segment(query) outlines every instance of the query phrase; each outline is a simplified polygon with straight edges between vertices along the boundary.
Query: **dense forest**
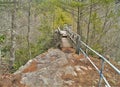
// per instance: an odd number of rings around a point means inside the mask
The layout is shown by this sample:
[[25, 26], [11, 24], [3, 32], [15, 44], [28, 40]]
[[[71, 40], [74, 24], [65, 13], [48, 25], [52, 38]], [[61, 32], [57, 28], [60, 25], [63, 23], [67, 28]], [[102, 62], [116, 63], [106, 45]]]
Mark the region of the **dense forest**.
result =
[[[54, 46], [53, 41], [54, 31], [59, 27], [63, 28], [65, 24], [72, 26], [72, 29], [80, 35], [82, 40], [87, 44], [100, 53], [105, 56], [112, 58], [117, 61], [120, 61], [120, 29], [120, 6], [119, 2], [120, 0], [0, 0], [0, 63], [0, 67], [6, 67], [4, 68], [9, 69], [13, 68], [13, 70], [17, 70], [21, 65], [23, 65], [30, 59]], [[91, 55], [93, 55], [92, 52]]]

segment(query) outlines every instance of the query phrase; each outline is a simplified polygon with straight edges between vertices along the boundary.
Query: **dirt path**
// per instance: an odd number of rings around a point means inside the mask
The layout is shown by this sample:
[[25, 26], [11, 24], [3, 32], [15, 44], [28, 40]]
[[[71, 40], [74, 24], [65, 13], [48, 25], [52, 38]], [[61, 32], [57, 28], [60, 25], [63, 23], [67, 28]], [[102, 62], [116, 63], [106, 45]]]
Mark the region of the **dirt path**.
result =
[[67, 38], [63, 38], [61, 39], [62, 41], [62, 48], [68, 48], [72, 47], [72, 46]]

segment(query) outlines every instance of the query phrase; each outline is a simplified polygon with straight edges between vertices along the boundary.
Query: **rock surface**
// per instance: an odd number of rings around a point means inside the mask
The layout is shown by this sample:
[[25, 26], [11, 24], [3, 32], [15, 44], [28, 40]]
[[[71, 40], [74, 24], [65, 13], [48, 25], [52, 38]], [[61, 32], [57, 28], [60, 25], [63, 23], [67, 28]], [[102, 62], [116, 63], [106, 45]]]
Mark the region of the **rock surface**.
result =
[[[98, 83], [99, 79], [99, 75], [98, 74], [89, 62], [85, 60], [84, 56], [82, 54], [78, 55], [74, 53], [66, 53], [58, 49], [51, 49], [47, 52], [42, 54], [33, 59], [28, 61], [26, 65], [23, 66], [17, 71], [12, 75], [3, 75], [0, 79], [0, 87], [96, 87]], [[112, 77], [112, 73], [107, 76]], [[119, 80], [119, 78], [114, 78], [115, 80]], [[120, 84], [118, 83], [114, 83], [115, 85]], [[99, 60], [93, 60], [96, 62]], [[4, 82], [7, 81], [7, 84]], [[73, 52], [72, 50], [71, 52]]]

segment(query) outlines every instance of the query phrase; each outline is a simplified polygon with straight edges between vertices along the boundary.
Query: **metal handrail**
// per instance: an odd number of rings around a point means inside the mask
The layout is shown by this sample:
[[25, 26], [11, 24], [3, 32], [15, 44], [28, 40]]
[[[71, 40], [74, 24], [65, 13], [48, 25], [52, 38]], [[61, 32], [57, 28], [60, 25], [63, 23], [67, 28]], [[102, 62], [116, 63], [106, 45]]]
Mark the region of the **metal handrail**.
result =
[[82, 41], [81, 40], [81, 44], [82, 44], [93, 52], [101, 58], [107, 63], [120, 75], [120, 70], [118, 69], [112, 64], [104, 57], [100, 54], [87, 45]]
[[107, 85], [107, 87], [111, 87], [107, 80], [98, 68], [87, 55], [80, 47], [81, 52], [86, 56], [86, 57], [94, 67], [98, 72], [103, 79]]
[[[104, 77], [103, 72], [104, 66], [104, 62], [108, 63], [120, 76], [120, 70], [117, 68], [111, 63], [103, 56], [96, 51], [94, 50], [82, 41], [79, 39], [74, 38], [76, 37], [76, 36], [80, 38], [80, 35], [79, 35], [71, 30], [71, 29], [68, 28], [70, 27], [66, 27], [66, 30], [70, 39], [72, 40], [75, 45], [80, 44], [80, 45], [84, 45], [86, 47], [98, 56], [102, 59], [102, 65], [100, 66], [102, 66], [100, 70], [98, 68], [92, 61], [84, 51], [80, 48], [79, 47], [79, 51], [81, 51], [89, 61], [99, 73], [100, 77], [99, 83], [98, 86], [99, 87], [101, 86], [101, 80], [103, 79], [105, 82], [107, 87], [111, 87], [106, 78]], [[75, 41], [78, 40], [80, 41]], [[73, 35], [74, 35], [74, 36], [73, 37]], [[80, 43], [77, 43], [78, 42]]]
[[[120, 76], [120, 70], [118, 69], [112, 64], [104, 57], [100, 54], [87, 45], [82, 41], [80, 41], [81, 43], [82, 44], [86, 47], [97, 55], [110, 65]], [[74, 43], [77, 44], [75, 40], [70, 36], [69, 36], [71, 39], [71, 41], [72, 39]], [[69, 33], [71, 32], [69, 31], [70, 30], [66, 30], [70, 32], [67, 32]], [[79, 36], [78, 33], [77, 36]], [[73, 33], [74, 34], [73, 32], [70, 33]]]

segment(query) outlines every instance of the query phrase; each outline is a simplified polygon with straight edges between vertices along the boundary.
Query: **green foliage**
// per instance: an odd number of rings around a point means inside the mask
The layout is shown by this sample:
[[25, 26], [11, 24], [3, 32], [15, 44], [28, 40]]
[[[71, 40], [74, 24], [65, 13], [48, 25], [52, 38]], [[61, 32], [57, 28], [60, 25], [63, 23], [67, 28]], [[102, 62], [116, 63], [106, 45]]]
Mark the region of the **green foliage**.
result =
[[14, 65], [14, 69], [16, 70], [21, 66], [25, 64], [29, 59], [27, 55], [29, 55], [27, 53], [27, 49], [26, 48], [22, 48], [16, 51], [16, 59]]
[[108, 15], [107, 17], [110, 18], [114, 18], [115, 14], [112, 10]]
[[2, 56], [7, 57], [8, 57], [10, 49], [10, 45], [8, 46], [4, 46], [1, 48], [2, 54]]
[[72, 24], [72, 18], [70, 14], [64, 11], [60, 8], [58, 8], [55, 10], [55, 14], [54, 27], [57, 28], [59, 26], [63, 26], [65, 24]]
[[51, 42], [53, 37], [52, 32], [52, 27], [48, 26], [48, 24], [46, 25], [47, 24], [40, 26], [40, 29], [39, 29], [41, 33], [41, 35], [38, 41], [38, 43], [37, 43], [39, 48], [41, 52], [43, 52], [50, 48], [51, 46], [52, 48], [52, 42]]
[[[31, 54], [31, 58], [33, 58], [39, 54], [40, 54], [44, 52], [50, 48], [51, 46], [52, 48], [52, 31], [53, 29], [51, 25], [52, 24], [51, 21], [54, 10], [54, 6], [51, 5], [53, 4], [47, 3], [51, 1], [47, 0], [45, 1], [43, 1], [33, 8], [31, 9], [41, 9], [39, 10], [38, 10], [37, 14], [39, 14], [40, 19], [41, 23], [39, 29], [41, 35], [40, 36], [37, 43], [34, 43], [30, 44], [30, 48], [32, 56]], [[16, 70], [21, 66], [25, 64], [29, 59], [28, 54], [28, 50], [25, 46], [20, 48], [16, 51], [16, 61], [15, 59], [14, 69]], [[26, 45], [27, 45], [26, 42], [21, 42]], [[40, 11], [40, 15], [39, 13]]]
[[[86, 32], [88, 20], [89, 18], [89, 13], [91, 4], [93, 4], [92, 9], [92, 14], [90, 20], [90, 36], [92, 36], [93, 35], [93, 37], [89, 38], [91, 40], [89, 40], [91, 47], [100, 53], [104, 52], [103, 51], [103, 46], [102, 48], [101, 43], [97, 42], [97, 38], [103, 33], [103, 29], [102, 29], [105, 19], [100, 17], [105, 16], [105, 11], [106, 13], [107, 8], [110, 8], [107, 10], [109, 10], [106, 18], [109, 19], [106, 21], [108, 21], [114, 18], [114, 11], [109, 11], [111, 10], [110, 7], [112, 2], [113, 4], [114, 0], [79, 0], [81, 1], [75, 0], [33, 0], [31, 3], [31, 20], [33, 20], [34, 16], [39, 19], [40, 19], [40, 22], [39, 31], [41, 35], [40, 36], [37, 43], [31, 43], [30, 46], [32, 57], [33, 58], [37, 55], [44, 52], [51, 47], [53, 47], [52, 40], [52, 34], [55, 28], [56, 29], [58, 27], [63, 27], [64, 24], [67, 24], [72, 25], [73, 21], [74, 23], [74, 28], [76, 28], [77, 15], [78, 7], [80, 7], [81, 13], [81, 18], [80, 23], [83, 35], [82, 39], [85, 39]], [[16, 43], [18, 47], [20, 45], [24, 45], [25, 46], [20, 46], [16, 51], [16, 58], [14, 66], [14, 69], [17, 70], [20, 66], [25, 64], [29, 59], [28, 54], [27, 43], [26, 38], [24, 35], [24, 39], [20, 36], [15, 38], [17, 39]], [[28, 10], [28, 5], [27, 1], [23, 1], [25, 0], [21, 1], [21, 7], [17, 8], [16, 17], [17, 18], [21, 18], [19, 19], [22, 20], [21, 17], [25, 15]], [[8, 46], [5, 46], [2, 48], [2, 52], [7, 53], [10, 49], [9, 43]], [[3, 44], [6, 38], [6, 36], [4, 35], [0, 35], [0, 44]], [[114, 26], [109, 28], [119, 28], [117, 24], [117, 22]], [[105, 28], [107, 28], [109, 24], [109, 22], [107, 22], [105, 26]], [[120, 13], [118, 10], [118, 15], [119, 17]], [[18, 19], [16, 20], [16, 24], [18, 23]], [[33, 25], [35, 24], [31, 24], [32, 28], [33, 28]], [[89, 54], [93, 55], [95, 54], [91, 53]], [[16, 30], [18, 28], [16, 25]], [[101, 12], [99, 11], [104, 10]], [[73, 15], [74, 17], [74, 18], [72, 17]], [[25, 41], [22, 41], [23, 39]], [[12, 8], [11, 6], [10, 8]], [[25, 20], [27, 20], [26, 18]], [[94, 35], [92, 34], [94, 33]], [[21, 11], [20, 9], [21, 8]], [[26, 13], [23, 13], [24, 12]]]
[[42, 2], [38, 4], [37, 2], [35, 7], [34, 5], [35, 8], [36, 6], [37, 11], [40, 12], [41, 15], [41, 13], [54, 12], [54, 9], [56, 5], [56, 1], [55, 3], [56, 0], [55, 1], [53, 0], [43, 0], [45, 1], [40, 1]]
[[[31, 44], [30, 43], [31, 55], [32, 53], [31, 58], [33, 58], [38, 55], [44, 52], [50, 48], [51, 46], [52, 48], [52, 37], [51, 30], [50, 25], [49, 27], [46, 23], [43, 27], [43, 25], [41, 25], [39, 31], [40, 29], [41, 34], [40, 38], [39, 38], [37, 43]], [[15, 71], [21, 66], [25, 64], [26, 64], [27, 61], [30, 60], [28, 56], [28, 49], [24, 47], [20, 48], [16, 51], [16, 59], [14, 65], [14, 71]]]
[[102, 46], [99, 44], [97, 43], [93, 45], [93, 50], [94, 48], [97, 52], [102, 53], [103, 51]]
[[84, 5], [84, 3], [83, 3], [79, 1], [80, 2], [76, 1], [71, 1], [70, 5], [73, 7], [83, 7]]
[[[44, 27], [46, 26], [42, 27], [40, 27], [40, 31], [42, 32], [41, 37], [39, 39], [37, 44], [31, 44], [30, 47], [31, 45], [31, 50], [32, 58], [33, 58], [39, 54], [43, 53], [44, 52], [50, 48], [51, 46], [52, 48], [52, 36], [49, 29], [48, 30], [48, 26]], [[16, 70], [21, 66], [25, 64], [26, 64], [26, 63], [29, 59], [27, 50], [29, 49], [23, 47], [23, 48], [18, 49], [16, 52], [16, 59], [14, 65], [14, 70]]]
[[[16, 59], [14, 65], [14, 70], [15, 72], [18, 68], [19, 70], [19, 67], [25, 64], [27, 64], [25, 63], [29, 61], [27, 60], [30, 60], [28, 56], [28, 49], [23, 47], [23, 48], [18, 49], [16, 52]], [[31, 55], [32, 53], [31, 57], [33, 58], [39, 54], [43, 52], [39, 49], [41, 48], [37, 46], [39, 45], [33, 44], [29, 45], [31, 46]]]
[[[98, 53], [102, 54], [103, 52], [103, 47], [101, 46], [102, 45], [97, 43], [93, 45], [92, 48], [93, 49], [97, 51]], [[95, 54], [94, 53], [90, 51], [89, 53], [90, 55], [95, 56]]]
[[110, 5], [110, 4], [115, 2], [115, 0], [100, 0], [100, 3], [104, 5], [105, 6]]
[[0, 44], [3, 43], [6, 37], [5, 35], [0, 35]]
[[91, 18], [91, 22], [93, 26], [96, 26], [94, 30], [96, 33], [101, 33], [102, 31], [102, 26], [101, 28], [102, 24], [102, 20], [99, 16], [97, 12], [93, 12]]

